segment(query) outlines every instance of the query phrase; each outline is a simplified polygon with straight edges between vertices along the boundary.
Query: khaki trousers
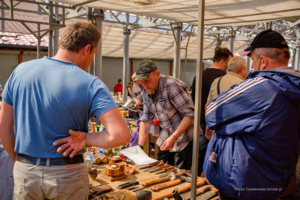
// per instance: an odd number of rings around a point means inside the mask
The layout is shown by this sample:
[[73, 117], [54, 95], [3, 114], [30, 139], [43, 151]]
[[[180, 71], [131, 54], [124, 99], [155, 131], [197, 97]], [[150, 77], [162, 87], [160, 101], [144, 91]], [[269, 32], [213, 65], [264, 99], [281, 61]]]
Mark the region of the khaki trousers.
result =
[[47, 199], [52, 200], [87, 200], [89, 191], [88, 189], [89, 185], [88, 171], [85, 163], [75, 164], [71, 165], [53, 166], [41, 166], [30, 164], [20, 162], [16, 161], [14, 167], [13, 175], [14, 177], [14, 195], [13, 193], [14, 200], [43, 200]]

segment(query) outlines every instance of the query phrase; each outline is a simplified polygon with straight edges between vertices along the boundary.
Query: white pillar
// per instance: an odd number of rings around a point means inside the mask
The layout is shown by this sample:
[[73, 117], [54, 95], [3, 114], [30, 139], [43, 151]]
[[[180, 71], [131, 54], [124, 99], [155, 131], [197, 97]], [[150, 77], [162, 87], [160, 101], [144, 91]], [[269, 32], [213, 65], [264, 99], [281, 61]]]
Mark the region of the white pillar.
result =
[[174, 40], [176, 39], [176, 41], [174, 41], [174, 55], [173, 70], [173, 77], [180, 79], [180, 65], [181, 61], [180, 56], [181, 38], [181, 34], [182, 26], [181, 24], [178, 24], [174, 26], [174, 32], [175, 36]]
[[123, 102], [124, 104], [127, 100], [127, 88], [126, 90], [129, 80], [130, 80], [129, 75], [130, 77], [129, 57], [129, 40], [130, 30], [128, 29], [129, 23], [129, 15], [130, 14], [126, 13], [126, 24], [124, 27], [123, 33], [124, 37], [124, 49], [123, 66], [123, 81], [122, 79], [123, 85]]
[[95, 55], [94, 61], [95, 65], [95, 76], [97, 76], [101, 81], [102, 77], [102, 37], [103, 39], [102, 30], [102, 22], [104, 19], [104, 14], [103, 10], [97, 9], [95, 9], [94, 13], [95, 25], [100, 32], [101, 34], [101, 36], [99, 44], [98, 51]]

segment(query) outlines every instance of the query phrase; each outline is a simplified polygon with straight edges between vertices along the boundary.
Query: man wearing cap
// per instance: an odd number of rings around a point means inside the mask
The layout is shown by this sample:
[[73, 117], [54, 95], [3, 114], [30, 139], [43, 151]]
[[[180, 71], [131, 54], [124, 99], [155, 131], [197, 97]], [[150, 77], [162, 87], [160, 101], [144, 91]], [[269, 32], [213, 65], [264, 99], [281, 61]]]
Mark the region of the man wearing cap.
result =
[[118, 79], [118, 83], [114, 86], [114, 93], [117, 94], [119, 92], [121, 92], [121, 95], [123, 90], [122, 80], [120, 79]]
[[136, 73], [136, 80], [140, 80], [145, 90], [143, 95], [144, 106], [143, 108], [144, 112], [141, 118], [141, 122], [139, 134], [139, 145], [143, 147], [148, 136], [151, 122], [155, 116], [159, 120], [162, 130], [156, 143], [160, 148], [158, 154], [158, 160], [168, 161], [169, 164], [181, 169], [190, 169], [192, 162], [192, 148], [193, 130], [194, 106], [191, 97], [187, 91], [187, 87], [185, 83], [178, 79], [173, 77], [162, 75], [153, 61], [149, 60], [143, 60], [138, 66]]
[[204, 172], [209, 182], [219, 189], [220, 199], [278, 199], [287, 188], [299, 157], [300, 131], [300, 71], [287, 67], [290, 57], [289, 48], [284, 38], [277, 31], [267, 30], [258, 34], [254, 39], [249, 48], [239, 54], [251, 56], [253, 62], [252, 67], [255, 72], [251, 74], [241, 83], [232, 87], [228, 90], [223, 92], [208, 105], [206, 113], [206, 121], [209, 128], [215, 131], [207, 149], [204, 165]]

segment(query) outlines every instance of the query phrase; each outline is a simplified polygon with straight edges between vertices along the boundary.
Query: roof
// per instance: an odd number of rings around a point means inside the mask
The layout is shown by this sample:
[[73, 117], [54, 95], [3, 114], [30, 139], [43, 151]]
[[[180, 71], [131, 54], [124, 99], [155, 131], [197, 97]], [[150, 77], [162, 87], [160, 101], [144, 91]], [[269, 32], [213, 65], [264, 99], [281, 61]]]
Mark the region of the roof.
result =
[[[258, 22], [269, 21], [273, 20], [299, 16], [300, 6], [300, 0], [221, 0], [205, 0], [205, 25], [223, 25], [221, 26], [230, 25], [240, 25], [253, 24]], [[199, 0], [97, 0], [84, 4], [89, 7], [105, 9], [136, 14], [151, 17], [172, 20], [179, 22], [185, 22], [198, 20], [198, 6]], [[57, 2], [74, 5], [83, 2], [80, 0], [58, 0]]]
[[[135, 29], [131, 30], [129, 46], [129, 56], [132, 58], [141, 58], [164, 59], [173, 59], [174, 55], [174, 39], [172, 33], [170, 33], [153, 29]], [[102, 52], [103, 56], [114, 57], [123, 57], [124, 50], [123, 45], [124, 38], [123, 33], [123, 26], [113, 23], [103, 22], [103, 41]], [[24, 46], [37, 46], [37, 39], [31, 34], [14, 37], [23, 33], [28, 33], [28, 30], [24, 27], [19, 22], [5, 21], [5, 32], [0, 32], [0, 35], [5, 35], [0, 40], [0, 45], [19, 45], [21, 49]], [[216, 38], [204, 38], [204, 46], [203, 59], [208, 59], [213, 57], [216, 44]], [[196, 59], [197, 53], [197, 36], [191, 36], [188, 48], [188, 59]], [[49, 18], [44, 18], [41, 16], [30, 16], [14, 14], [14, 19], [27, 19], [33, 21], [43, 21], [47, 22]], [[246, 47], [246, 45], [241, 43], [236, 42], [235, 45], [234, 52], [238, 52]], [[41, 47], [48, 47], [48, 34], [41, 39]], [[182, 37], [181, 47], [185, 47], [188, 37]], [[37, 31], [37, 25], [26, 23], [33, 31]], [[181, 58], [184, 59], [185, 50], [181, 50]], [[223, 41], [222, 46], [224, 47], [228, 47], [228, 43]], [[47, 25], [41, 25], [41, 30], [47, 29]], [[76, 19], [66, 20], [66, 24], [70, 23]], [[59, 29], [62, 34], [63, 28]], [[4, 37], [7, 36], [15, 36], [13, 37]]]

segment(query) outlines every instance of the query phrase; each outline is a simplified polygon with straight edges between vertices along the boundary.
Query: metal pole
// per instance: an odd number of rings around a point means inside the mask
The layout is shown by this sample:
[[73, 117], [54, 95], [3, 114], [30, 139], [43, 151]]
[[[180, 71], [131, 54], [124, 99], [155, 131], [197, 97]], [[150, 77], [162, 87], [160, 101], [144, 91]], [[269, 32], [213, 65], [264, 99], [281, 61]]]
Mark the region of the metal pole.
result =
[[174, 25], [174, 30], [175, 38], [173, 38], [177, 41], [174, 41], [174, 47], [175, 45], [174, 52], [174, 56], [173, 73], [173, 77], [180, 79], [180, 61], [181, 63], [180, 57], [181, 39], [181, 35], [182, 25], [180, 24], [176, 24], [178, 25]]
[[[53, 51], [54, 49], [53, 55], [55, 55], [56, 54], [58, 50], [59, 36], [59, 28], [55, 28], [57, 29], [54, 29], [54, 46]], [[55, 7], [55, 15], [56, 23], [59, 23], [59, 18], [58, 20], [59, 16], [59, 8], [57, 7]]]
[[130, 30], [128, 29], [129, 21], [129, 15], [130, 14], [126, 13], [126, 24], [124, 27], [123, 33], [124, 37], [124, 49], [123, 66], [123, 102], [124, 104], [127, 100], [127, 95], [126, 88], [128, 84], [129, 80], [130, 67], [129, 66], [129, 40]]
[[199, 0], [198, 11], [198, 35], [197, 56], [196, 71], [195, 98], [195, 104], [194, 125], [193, 150], [192, 169], [192, 180], [191, 199], [196, 199], [197, 180], [198, 166], [199, 142], [199, 136], [200, 130], [202, 133], [200, 126], [201, 110], [201, 106], [202, 84], [202, 76], [204, 67], [203, 58], [203, 49], [204, 27], [204, 16], [205, 4], [205, 0]]
[[251, 68], [250, 60], [250, 56], [247, 56], [247, 60], [248, 72], [249, 75]]
[[13, 10], [14, 6], [13, 8], [13, 0], [10, 0], [10, 13], [11, 17], [9, 18], [14, 19]]
[[296, 33], [297, 39], [296, 44], [295, 59], [295, 68], [293, 69], [300, 69], [300, 62], [299, 64], [300, 60], [300, 42], [299, 38], [300, 32], [298, 29]]
[[219, 34], [218, 32], [217, 37], [217, 47], [221, 47], [222, 42], [221, 39], [220, 34], [221, 36], [220, 31], [220, 27], [218, 27]]
[[[49, 31], [48, 42], [49, 40], [48, 45], [48, 57], [53, 57], [53, 30]], [[49, 23], [53, 23], [53, 6], [49, 6]], [[51, 4], [54, 2], [50, 1], [49, 4]], [[49, 27], [50, 29], [50, 26]]]
[[40, 47], [41, 43], [40, 32], [40, 24], [38, 24], [37, 39], [37, 59], [41, 58], [40, 57]]
[[299, 66], [300, 58], [300, 42], [298, 39], [296, 43], [295, 59], [295, 64], [294, 69], [300, 69], [300, 64]]
[[231, 28], [229, 29], [228, 42], [228, 48], [233, 54], [234, 48], [234, 40], [235, 36], [234, 33], [233, 28]]
[[[2, 19], [1, 24], [2, 32], [5, 32], [5, 21], [3, 20]], [[5, 9], [1, 9], [1, 17], [4, 18], [5, 17], [5, 13], [4, 10]], [[4, 7], [4, 0], [1, 0], [1, 4], [2, 8]]]
[[95, 9], [94, 15], [95, 21], [95, 25], [100, 32], [101, 34], [101, 36], [99, 44], [98, 51], [95, 55], [94, 62], [95, 60], [95, 76], [97, 76], [101, 81], [102, 77], [102, 22], [104, 19], [104, 14], [103, 10], [97, 9]]

